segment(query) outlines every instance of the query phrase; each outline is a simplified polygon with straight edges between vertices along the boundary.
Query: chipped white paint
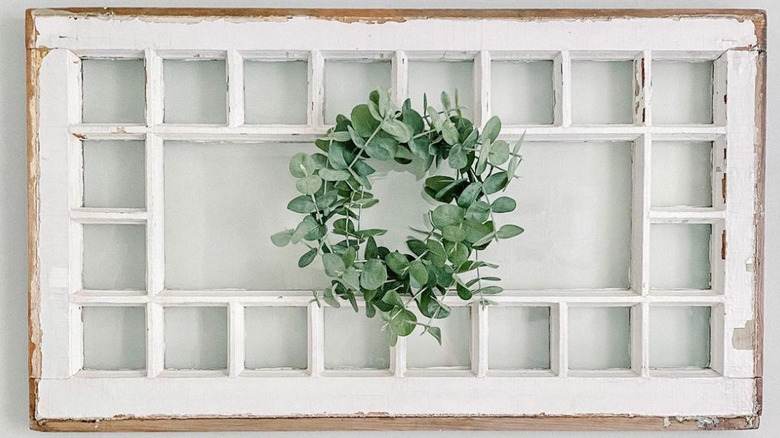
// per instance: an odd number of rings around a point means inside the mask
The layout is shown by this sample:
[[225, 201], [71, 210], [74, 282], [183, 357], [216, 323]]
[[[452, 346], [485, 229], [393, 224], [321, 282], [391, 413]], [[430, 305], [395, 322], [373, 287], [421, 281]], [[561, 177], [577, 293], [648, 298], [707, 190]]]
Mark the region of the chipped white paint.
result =
[[[37, 17], [35, 47], [51, 48], [40, 69], [40, 234], [42, 366], [38, 418], [99, 418], [120, 415], [151, 416], [245, 415], [268, 416], [343, 414], [378, 412], [401, 415], [438, 414], [551, 415], [596, 413], [677, 416], [754, 414], [752, 333], [746, 331], [754, 319], [752, 259], [755, 247], [754, 215], [756, 164], [754, 149], [756, 53], [738, 49], [756, 44], [753, 22], [726, 18], [563, 20], [536, 21], [419, 19], [375, 24], [297, 17], [284, 20], [241, 19], [165, 20], [96, 17], [79, 19], [43, 14]], [[164, 290], [163, 141], [168, 140], [247, 142], [305, 142], [324, 134], [323, 97], [324, 60], [330, 58], [392, 58], [393, 98], [400, 103], [408, 94], [408, 59], [474, 59], [475, 113], [478, 124], [490, 118], [490, 59], [553, 59], [555, 101], [553, 126], [505, 126], [504, 133], [512, 140], [526, 132], [528, 140], [566, 141], [605, 140], [633, 142], [633, 217], [631, 290], [510, 290], [492, 300], [508, 304], [550, 305], [551, 370], [501, 373], [487, 370], [489, 309], [448, 296], [447, 304], [472, 307], [471, 370], [406, 371], [406, 339], [392, 349], [390, 372], [354, 372], [355, 377], [324, 370], [323, 312], [304, 291]], [[715, 141], [713, 188], [728, 175], [726, 203], [714, 189], [713, 208], [650, 208], [651, 142], [660, 140]], [[146, 209], [83, 209], [82, 139], [134, 139], [146, 141]], [[82, 226], [88, 223], [146, 223], [147, 241], [147, 291], [85, 291], [81, 282]], [[106, 125], [81, 123], [80, 56], [144, 58], [146, 69], [146, 125]], [[147, 368], [146, 372], [82, 372], [80, 308], [84, 305], [146, 305], [147, 325]], [[227, 59], [228, 121], [225, 126], [164, 124], [162, 59], [195, 56]], [[244, 126], [243, 59], [309, 59], [308, 124]], [[202, 372], [164, 370], [164, 305], [228, 305], [229, 313], [228, 370]], [[712, 223], [712, 290], [649, 291], [649, 229], [652, 223]], [[634, 125], [572, 126], [571, 59], [633, 59], [635, 67]], [[308, 369], [304, 371], [244, 371], [244, 306], [308, 306]], [[568, 369], [568, 310], [570, 305], [631, 306], [631, 370], [574, 373]], [[699, 305], [712, 307], [712, 370], [649, 370], [649, 305]], [[654, 59], [714, 60], [713, 125], [652, 126], [652, 63]], [[727, 235], [726, 260], [720, 260], [721, 230]]]

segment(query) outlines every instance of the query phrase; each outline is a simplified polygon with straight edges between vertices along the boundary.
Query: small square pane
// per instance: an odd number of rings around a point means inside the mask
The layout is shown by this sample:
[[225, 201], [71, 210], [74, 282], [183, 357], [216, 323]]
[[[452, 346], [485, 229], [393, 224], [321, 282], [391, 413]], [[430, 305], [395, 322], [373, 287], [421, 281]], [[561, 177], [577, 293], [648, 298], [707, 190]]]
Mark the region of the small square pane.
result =
[[164, 360], [166, 369], [193, 370], [211, 370], [227, 368], [227, 307], [168, 307], [164, 309], [165, 349], [165, 355]]
[[391, 63], [387, 61], [356, 61], [326, 60], [325, 65], [324, 89], [325, 93], [325, 122], [329, 124], [335, 124], [336, 116], [341, 113], [350, 118], [351, 109], [358, 104], [367, 102], [370, 92], [378, 88], [388, 90], [391, 86]]
[[164, 79], [164, 122], [174, 124], [226, 124], [227, 116], [227, 85], [226, 66], [224, 60], [180, 60], [168, 59], [163, 61]]
[[550, 307], [522, 306], [490, 306], [488, 313], [489, 336], [488, 355], [488, 365], [490, 369], [550, 369]]
[[572, 61], [571, 74], [572, 123], [577, 124], [633, 124], [633, 104], [634, 100], [633, 79], [633, 63], [629, 61], [578, 61]]
[[569, 315], [568, 334], [568, 353], [569, 369], [576, 370], [592, 370], [625, 369], [630, 368], [630, 307], [570, 307], [568, 311]]
[[285, 368], [300, 369], [307, 369], [307, 350], [308, 336], [307, 309], [303, 307], [277, 307], [247, 307], [245, 311], [245, 337], [246, 341], [245, 366], [248, 369]]
[[710, 260], [712, 227], [708, 224], [653, 224], [651, 228], [650, 245], [650, 288], [655, 289], [710, 289], [711, 273]]
[[324, 310], [324, 365], [326, 369], [388, 369], [390, 362], [390, 349], [385, 332], [382, 331], [383, 322], [380, 316], [376, 315], [372, 318], [367, 318], [363, 308], [357, 313], [350, 307], [332, 308], [327, 306]]
[[713, 92], [713, 65], [712, 61], [702, 62], [657, 61], [652, 63], [652, 122], [657, 125], [668, 124], [711, 124], [713, 120], [712, 100]]
[[145, 73], [143, 59], [119, 60], [84, 59], [82, 63], [82, 96], [83, 100], [82, 119], [84, 123], [138, 123], [143, 124], [145, 120]]
[[409, 61], [408, 74], [408, 88], [413, 108], [422, 111], [423, 99], [423, 94], [427, 94], [429, 105], [441, 110], [440, 96], [442, 91], [447, 91], [454, 105], [455, 91], [457, 90], [459, 97], [459, 104], [464, 107], [463, 114], [465, 118], [473, 118], [475, 103], [473, 81], [473, 61], [413, 61]]
[[552, 124], [554, 96], [553, 89], [553, 61], [494, 61], [491, 66], [491, 112], [500, 117], [504, 125], [517, 124], [529, 125], [534, 124]]
[[650, 308], [650, 346], [649, 359], [651, 368], [707, 368], [710, 363], [710, 326], [711, 308], [702, 306], [696, 307], [662, 307], [658, 306]]
[[[451, 367], [460, 368], [469, 368], [471, 363], [470, 353], [471, 349], [471, 307], [452, 307], [450, 315], [446, 318], [433, 320], [431, 324], [440, 328], [442, 341], [441, 345], [429, 334], [423, 334], [419, 326], [407, 339], [407, 368], [420, 368]], [[428, 319], [417, 313], [418, 320], [427, 323]]]
[[84, 207], [111, 208], [143, 208], [145, 204], [145, 146], [143, 141], [83, 141], [84, 177]]
[[144, 225], [86, 224], [83, 228], [83, 285], [84, 289], [101, 290], [145, 289], [146, 261], [146, 234]]
[[137, 370], [146, 368], [146, 332], [145, 307], [110, 307], [86, 307], [82, 309], [84, 361], [83, 368], [90, 370]]
[[651, 172], [652, 190], [652, 206], [657, 207], [690, 206], [695, 207], [712, 207], [712, 142], [657, 142], [652, 144], [652, 168]]
[[308, 95], [308, 74], [306, 61], [246, 61], [244, 65], [245, 123], [250, 124], [307, 124]]

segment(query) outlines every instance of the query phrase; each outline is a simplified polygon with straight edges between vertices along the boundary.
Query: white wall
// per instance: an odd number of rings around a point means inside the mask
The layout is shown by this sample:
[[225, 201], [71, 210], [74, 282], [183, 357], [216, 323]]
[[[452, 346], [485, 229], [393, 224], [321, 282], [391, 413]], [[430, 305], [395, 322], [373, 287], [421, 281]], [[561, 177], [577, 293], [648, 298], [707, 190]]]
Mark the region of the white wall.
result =
[[[0, 145], [0, 377], [0, 437], [19, 437], [34, 436], [28, 429], [26, 301], [27, 288], [25, 96], [24, 9], [29, 7], [66, 6], [158, 6], [313, 7], [429, 7], [473, 7], [475, 2], [463, 0], [421, 2], [417, 0], [353, 1], [342, 0], [300, 1], [228, 1], [171, 0], [161, 1], [106, 0], [99, 2], [72, 0], [67, 2], [45, 1], [3, 0], [0, 9], [0, 102], [0, 137], [5, 140]], [[484, 0], [480, 6], [493, 8], [546, 7], [605, 7], [620, 8], [653, 7], [728, 8], [764, 8], [769, 14], [769, 60], [767, 154], [768, 168], [766, 217], [767, 227], [766, 281], [767, 309], [764, 413], [761, 430], [754, 432], [715, 432], [706, 436], [737, 436], [768, 437], [777, 435], [776, 430], [780, 429], [780, 364], [777, 357], [780, 352], [780, 321], [771, 314], [780, 310], [780, 297], [773, 292], [780, 284], [780, 180], [780, 155], [774, 147], [780, 134], [780, 127], [770, 122], [778, 109], [778, 93], [777, 58], [770, 51], [780, 44], [774, 14], [780, 14], [780, 3], [772, 0], [750, 1], [728, 0], [693, 1], [587, 0], [548, 0], [528, 1]], [[173, 434], [168, 436], [206, 436], [210, 437], [247, 436], [279, 437], [284, 436], [370, 436], [379, 438], [439, 436], [445, 433], [390, 432], [370, 433], [242, 434]], [[483, 437], [516, 436], [515, 432], [495, 433], [451, 432], [446, 435], [454, 437]], [[603, 436], [607, 433], [576, 433], [540, 432], [523, 435], [546, 437]], [[646, 437], [662, 436], [658, 433], [615, 433], [614, 436]], [[133, 434], [106, 434], [112, 437], [142, 436]]]

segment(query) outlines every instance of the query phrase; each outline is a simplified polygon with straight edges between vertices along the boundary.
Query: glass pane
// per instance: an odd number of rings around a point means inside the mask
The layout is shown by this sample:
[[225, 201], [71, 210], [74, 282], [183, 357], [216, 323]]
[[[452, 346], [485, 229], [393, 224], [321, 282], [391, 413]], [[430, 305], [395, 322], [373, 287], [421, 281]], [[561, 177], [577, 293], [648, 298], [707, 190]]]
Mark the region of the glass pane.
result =
[[491, 112], [500, 117], [504, 125], [515, 124], [553, 124], [553, 61], [497, 61], [492, 63], [491, 70]]
[[455, 89], [459, 95], [459, 105], [467, 107], [462, 111], [465, 118], [473, 119], [475, 101], [473, 85], [473, 61], [460, 61], [456, 62], [440, 61], [410, 61], [408, 69], [409, 95], [412, 101], [412, 107], [422, 112], [423, 94], [427, 94], [429, 105], [441, 110], [440, 96], [442, 91], [447, 91], [454, 105]]
[[633, 63], [629, 61], [572, 61], [572, 82], [571, 86], [572, 110], [572, 123], [577, 124], [633, 124]]
[[503, 279], [502, 286], [508, 289], [628, 288], [631, 232], [632, 182], [632, 149], [629, 143], [586, 142], [582, 143], [526, 143], [521, 149], [523, 160], [518, 169], [519, 179], [513, 181], [502, 195], [511, 196], [517, 201], [517, 208], [513, 213], [501, 214], [496, 217], [498, 224], [516, 224], [526, 229], [523, 234], [510, 240], [494, 243], [480, 255], [481, 259], [499, 264], [500, 268], [492, 272]]
[[165, 369], [188, 369], [209, 370], [227, 368], [227, 309], [223, 307], [168, 307], [164, 309], [165, 336]]
[[388, 90], [391, 86], [391, 63], [387, 61], [358, 62], [352, 61], [329, 60], [325, 61], [325, 122], [329, 124], [335, 124], [336, 115], [341, 114], [350, 117], [351, 109], [358, 104], [367, 102], [371, 91], [378, 88]]
[[488, 363], [490, 369], [550, 369], [550, 307], [525, 306], [521, 307], [509, 306], [491, 306], [488, 313], [489, 335], [489, 356]]
[[82, 61], [83, 111], [82, 118], [84, 123], [136, 123], [145, 124], [145, 73], [143, 60], [108, 60], [86, 59]]
[[146, 261], [146, 240], [145, 225], [88, 224], [83, 226], [83, 287], [87, 289], [102, 290], [145, 289]]
[[245, 314], [246, 348], [245, 357], [245, 368], [250, 369], [277, 368], [288, 368], [303, 369], [307, 368], [307, 352], [308, 336], [307, 309], [303, 307], [246, 307]]
[[274, 62], [248, 61], [244, 65], [245, 99], [245, 123], [250, 124], [307, 124], [308, 90], [308, 82], [307, 61]]
[[[452, 314], [446, 318], [432, 321], [432, 325], [440, 327], [442, 334], [442, 346], [430, 334], [423, 334], [419, 326], [407, 339], [407, 368], [416, 368], [447, 367], [470, 368], [471, 324], [471, 307], [452, 307]], [[429, 319], [424, 317], [417, 313], [418, 320], [427, 323]]]
[[659, 142], [652, 145], [652, 206], [657, 207], [687, 206], [700, 207], [712, 207], [712, 142]]
[[123, 208], [143, 208], [145, 204], [145, 150], [143, 141], [83, 141], [84, 167], [84, 207]]
[[652, 82], [653, 92], [652, 103], [654, 124], [708, 124], [712, 123], [713, 62], [675, 62], [659, 61], [652, 64]]
[[650, 367], [655, 368], [671, 368], [686, 367], [705, 368], [709, 366], [710, 360], [710, 323], [711, 307], [651, 307], [650, 314]]
[[83, 368], [94, 370], [129, 370], [144, 369], [146, 365], [146, 334], [145, 307], [84, 307], [82, 310], [84, 359]]
[[337, 309], [328, 307], [324, 309], [324, 364], [326, 369], [388, 369], [390, 361], [390, 348], [385, 334], [382, 330], [383, 322], [381, 317], [377, 315], [370, 319], [365, 316], [365, 310], [361, 308], [358, 314], [346, 303], [343, 307]]
[[711, 224], [655, 224], [651, 226], [650, 249], [650, 287], [654, 289], [709, 289], [711, 276], [710, 259], [710, 250]]
[[630, 309], [626, 307], [569, 307], [569, 317], [568, 338], [569, 368], [573, 370], [604, 370], [630, 367]]
[[164, 123], [195, 124], [201, 123], [210, 124], [225, 124], [227, 119], [227, 82], [225, 60], [164, 60]]
[[272, 244], [269, 236], [286, 228], [294, 228], [303, 216], [286, 209], [288, 202], [299, 194], [295, 188], [295, 180], [289, 173], [289, 160], [297, 152], [313, 153], [317, 148], [308, 144], [200, 144], [177, 142], [165, 142], [165, 215], [166, 287], [173, 289], [223, 289], [228, 288], [258, 290], [323, 289], [329, 284], [321, 263], [314, 263], [303, 270], [297, 267], [298, 258], [308, 249], [302, 245], [279, 248]]

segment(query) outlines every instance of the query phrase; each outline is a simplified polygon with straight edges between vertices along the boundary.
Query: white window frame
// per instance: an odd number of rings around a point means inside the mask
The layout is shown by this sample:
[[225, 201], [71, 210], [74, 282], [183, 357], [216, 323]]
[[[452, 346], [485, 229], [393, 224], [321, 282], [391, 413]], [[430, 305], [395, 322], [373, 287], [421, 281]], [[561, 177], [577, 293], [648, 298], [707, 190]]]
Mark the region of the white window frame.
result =
[[[201, 430], [391, 428], [642, 428], [757, 428], [761, 404], [765, 21], [764, 11], [668, 11], [506, 10], [502, 11], [228, 10], [81, 9], [28, 11], [30, 266], [30, 349], [31, 427], [42, 430]], [[542, 141], [612, 140], [633, 142], [634, 208], [630, 291], [508, 291], [494, 299], [504, 304], [551, 306], [551, 371], [545, 372], [494, 373], [487, 369], [487, 308], [454, 300], [449, 304], [473, 306], [472, 370], [407, 372], [403, 338], [393, 351], [390, 371], [384, 375], [334, 372], [323, 370], [322, 310], [309, 302], [310, 294], [280, 291], [214, 292], [172, 292], [164, 290], [162, 157], [164, 140], [309, 142], [325, 132], [323, 80], [324, 58], [385, 57], [392, 60], [393, 96], [400, 102], [406, 97], [408, 59], [474, 58], [475, 122], [482, 125], [490, 116], [490, 64], [495, 59], [550, 59], [554, 61], [554, 122], [552, 126], [504, 126], [506, 137]], [[717, 195], [712, 208], [650, 208], [650, 142], [660, 140], [711, 141], [725, 175], [713, 174], [718, 188], [724, 175], [724, 198]], [[145, 139], [147, 208], [130, 210], [82, 208], [82, 139]], [[309, 368], [304, 373], [277, 375], [243, 370], [243, 308], [250, 305], [309, 306]], [[82, 225], [86, 223], [141, 223], [147, 230], [147, 291], [84, 291], [81, 285]], [[196, 56], [227, 58], [228, 122], [225, 126], [163, 124], [162, 58]], [[307, 125], [243, 125], [243, 60], [258, 57], [309, 59], [309, 110]], [[146, 123], [142, 125], [81, 124], [80, 61], [88, 57], [144, 59], [146, 68]], [[163, 305], [226, 305], [229, 313], [228, 368], [225, 372], [163, 370]], [[712, 291], [649, 292], [649, 230], [652, 223], [712, 223]], [[83, 371], [81, 307], [85, 305], [143, 305], [147, 312], [147, 369], [142, 372]], [[631, 59], [635, 64], [636, 111], [633, 125], [571, 125], [571, 59]], [[567, 310], [571, 305], [631, 306], [631, 369], [624, 372], [574, 372], [567, 369]], [[655, 372], [649, 368], [649, 306], [666, 305], [709, 306], [712, 310], [711, 369]], [[714, 60], [713, 125], [654, 126], [651, 118], [653, 60]]]

